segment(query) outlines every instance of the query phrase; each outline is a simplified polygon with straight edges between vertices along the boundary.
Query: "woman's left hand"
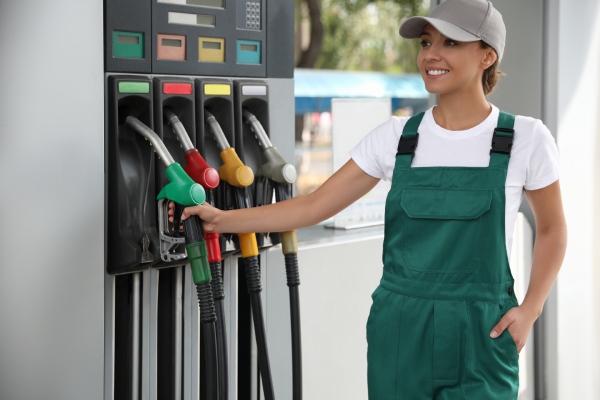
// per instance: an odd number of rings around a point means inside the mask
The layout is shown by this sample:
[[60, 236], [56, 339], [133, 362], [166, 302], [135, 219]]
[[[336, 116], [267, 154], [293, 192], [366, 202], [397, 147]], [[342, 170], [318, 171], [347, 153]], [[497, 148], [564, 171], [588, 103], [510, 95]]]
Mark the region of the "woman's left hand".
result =
[[503, 332], [504, 330], [508, 329], [514, 341], [518, 351], [520, 353], [526, 342], [527, 338], [538, 315], [521, 305], [510, 309], [501, 319], [493, 329], [490, 334], [490, 337], [495, 338], [499, 337]]

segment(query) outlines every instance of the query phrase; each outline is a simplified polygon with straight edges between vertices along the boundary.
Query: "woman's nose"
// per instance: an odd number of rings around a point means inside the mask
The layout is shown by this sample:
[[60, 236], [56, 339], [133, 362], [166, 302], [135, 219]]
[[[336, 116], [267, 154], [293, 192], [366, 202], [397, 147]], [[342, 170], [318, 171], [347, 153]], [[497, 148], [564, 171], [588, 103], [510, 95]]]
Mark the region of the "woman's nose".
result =
[[434, 43], [432, 43], [427, 49], [427, 50], [424, 55], [425, 60], [438, 60], [441, 58], [440, 51], [440, 46]]

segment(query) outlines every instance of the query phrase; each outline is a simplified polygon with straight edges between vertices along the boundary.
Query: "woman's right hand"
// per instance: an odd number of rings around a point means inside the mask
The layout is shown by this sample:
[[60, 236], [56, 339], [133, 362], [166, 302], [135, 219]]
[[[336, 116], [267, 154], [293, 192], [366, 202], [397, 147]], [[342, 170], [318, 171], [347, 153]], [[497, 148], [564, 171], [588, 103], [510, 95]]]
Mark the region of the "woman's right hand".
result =
[[[202, 222], [202, 224], [204, 231], [210, 233], [214, 232], [218, 232], [216, 223], [217, 217], [223, 211], [207, 203], [203, 203], [205, 204], [185, 208], [181, 216], [181, 221], [186, 219], [193, 215], [198, 216]], [[169, 209], [168, 213], [170, 222], [174, 222], [173, 221], [174, 210], [175, 206], [173, 202], [169, 202]]]

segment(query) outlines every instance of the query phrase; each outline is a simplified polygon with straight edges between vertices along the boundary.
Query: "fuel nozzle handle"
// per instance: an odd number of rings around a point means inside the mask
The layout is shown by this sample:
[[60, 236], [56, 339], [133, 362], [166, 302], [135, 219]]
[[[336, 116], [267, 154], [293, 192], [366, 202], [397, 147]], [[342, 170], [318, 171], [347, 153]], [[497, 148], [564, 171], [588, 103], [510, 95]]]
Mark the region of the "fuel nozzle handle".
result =
[[166, 106], [163, 113], [165, 120], [169, 123], [178, 139], [181, 146], [185, 152], [186, 165], [184, 168], [185, 172], [197, 183], [199, 183], [206, 190], [210, 190], [216, 188], [219, 183], [219, 176], [217, 171], [208, 164], [193, 145], [183, 125], [177, 116]]
[[[208, 253], [201, 222], [198, 216], [193, 215], [183, 221], [184, 227], [184, 233], [188, 258], [192, 269], [193, 280], [196, 285], [211, 281], [211, 272], [208, 257]], [[174, 212], [179, 215], [183, 212], [184, 206], [176, 202]]]
[[267, 161], [263, 164], [259, 170], [258, 175], [264, 176], [276, 182], [284, 184], [291, 184], [295, 182], [297, 177], [297, 173], [295, 167], [284, 160], [276, 147], [270, 147], [263, 152], [263, 156]]
[[221, 151], [220, 156], [223, 163], [218, 172], [220, 178], [235, 187], [246, 187], [251, 185], [254, 180], [254, 174], [251, 168], [243, 164], [236, 152], [229, 144], [216, 118], [207, 110], [205, 110], [205, 119], [214, 137], [218, 147]]
[[263, 156], [266, 161], [259, 170], [258, 175], [264, 176], [276, 182], [287, 184], [291, 184], [295, 182], [297, 175], [295, 167], [284, 160], [277, 148], [273, 146], [268, 136], [259, 120], [251, 113], [247, 110], [243, 109], [242, 113], [245, 122], [250, 125], [251, 129], [255, 136], [263, 152]]
[[204, 203], [206, 198], [206, 194], [202, 186], [196, 183], [188, 176], [179, 163], [176, 163], [157, 134], [151, 129], [136, 118], [129, 115], [126, 119], [126, 123], [148, 140], [156, 153], [166, 166], [166, 175], [170, 183], [165, 185], [159, 193], [157, 199], [161, 199], [166, 198], [184, 206], [192, 206]]

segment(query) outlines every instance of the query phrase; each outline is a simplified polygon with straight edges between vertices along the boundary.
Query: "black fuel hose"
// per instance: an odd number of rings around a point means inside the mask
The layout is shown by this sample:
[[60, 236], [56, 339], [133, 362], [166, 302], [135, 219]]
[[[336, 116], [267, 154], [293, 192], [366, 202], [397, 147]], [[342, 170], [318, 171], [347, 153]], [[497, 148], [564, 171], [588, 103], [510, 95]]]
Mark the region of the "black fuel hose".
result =
[[[282, 250], [284, 254], [287, 283], [289, 290], [292, 349], [293, 393], [293, 400], [302, 400], [302, 361], [301, 328], [299, 290], [300, 280], [297, 253], [297, 244], [295, 232], [286, 232], [282, 234]], [[289, 185], [271, 181], [275, 194], [276, 202], [280, 202], [291, 198], [292, 187]]]
[[211, 400], [215, 400], [219, 399], [219, 386], [220, 378], [218, 374], [218, 362], [219, 358], [218, 353], [218, 344], [217, 340], [218, 336], [215, 323], [216, 319], [216, 315], [212, 295], [212, 291], [210, 283], [196, 284], [197, 289], [198, 299], [200, 307], [200, 320], [204, 333], [204, 353], [206, 369], [206, 378], [207, 388], [206, 386], [207, 399]]
[[[258, 354], [259, 368], [265, 400], [275, 400], [267, 346], [266, 335], [262, 306], [261, 294], [262, 290], [258, 258], [258, 248], [255, 233], [238, 233], [239, 243], [246, 274], [247, 284], [247, 288], [251, 302], [250, 302], [252, 313]], [[233, 199], [236, 209], [252, 208], [252, 201], [247, 187], [232, 187], [233, 191]]]
[[[197, 216], [191, 216], [183, 221], [186, 246], [195, 284], [197, 291], [200, 313], [200, 320], [204, 334], [204, 348], [206, 371], [206, 393], [209, 400], [219, 400], [219, 380], [218, 369], [219, 361], [216, 324], [217, 319], [213, 294], [210, 269], [202, 268], [194, 268], [197, 264], [197, 260], [201, 259], [201, 264], [206, 267], [208, 263], [206, 248], [201, 221]], [[180, 216], [183, 211], [183, 207], [176, 203], [174, 216]], [[177, 217], [174, 218], [176, 231], [178, 230], [178, 224]]]
[[293, 386], [293, 400], [298, 400], [302, 399], [302, 360], [301, 337], [300, 307], [299, 296], [299, 289], [298, 287], [300, 283], [299, 276], [297, 253], [284, 254], [285, 259], [285, 263], [287, 280], [287, 284], [289, 288], [290, 310], [291, 325], [292, 347]]
[[[228, 356], [226, 323], [224, 307], [224, 298], [225, 300], [222, 266], [221, 251], [219, 238], [219, 234], [209, 233], [205, 233], [204, 237], [207, 243], [209, 260], [211, 275], [211, 284], [216, 315], [217, 352], [219, 357], [218, 364], [219, 400], [228, 400]], [[213, 190], [207, 190], [205, 202], [214, 205], [214, 195]]]
[[275, 398], [270, 367], [269, 358], [266, 340], [265, 325], [262, 310], [261, 290], [262, 291], [258, 258], [257, 256], [243, 258], [246, 276], [248, 292], [250, 296], [254, 327], [257, 344], [260, 375], [261, 375], [265, 400], [272, 400]]
[[224, 306], [224, 299], [223, 280], [221, 266], [221, 262], [211, 262], [210, 266], [212, 278], [211, 283], [213, 292], [213, 296], [217, 320], [216, 321], [217, 346], [219, 357], [218, 363], [219, 385], [219, 398], [222, 400], [228, 400], [228, 362], [227, 339]]

